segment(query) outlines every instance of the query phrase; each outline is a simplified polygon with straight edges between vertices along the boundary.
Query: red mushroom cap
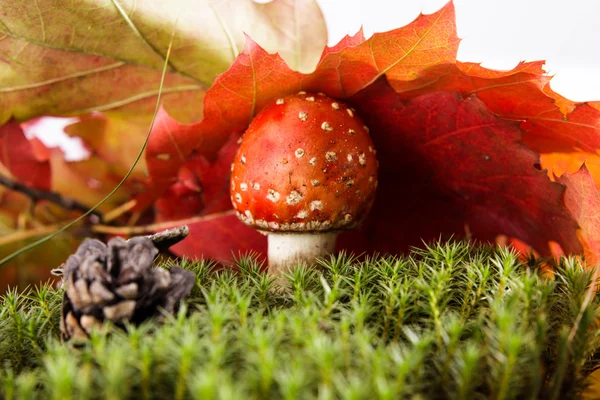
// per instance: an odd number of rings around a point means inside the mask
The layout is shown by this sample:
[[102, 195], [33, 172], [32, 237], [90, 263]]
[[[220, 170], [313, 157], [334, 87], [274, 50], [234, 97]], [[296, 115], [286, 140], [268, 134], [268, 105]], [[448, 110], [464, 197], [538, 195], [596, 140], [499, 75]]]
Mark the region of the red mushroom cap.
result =
[[278, 99], [263, 109], [254, 119], [245, 133], [232, 165], [231, 186], [231, 200], [240, 220], [252, 227], [266, 231], [289, 232], [326, 231], [352, 229], [365, 219], [374, 201], [377, 184], [377, 166], [376, 153], [368, 129], [352, 109], [340, 102], [321, 94], [317, 95], [301, 93]]

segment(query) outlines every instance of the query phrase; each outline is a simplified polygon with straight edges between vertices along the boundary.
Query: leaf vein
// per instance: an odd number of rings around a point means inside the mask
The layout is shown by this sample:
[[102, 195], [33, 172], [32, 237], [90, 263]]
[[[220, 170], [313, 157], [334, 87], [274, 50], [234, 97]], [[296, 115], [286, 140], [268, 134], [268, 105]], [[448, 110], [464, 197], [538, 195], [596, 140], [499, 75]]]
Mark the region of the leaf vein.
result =
[[118, 68], [126, 64], [123, 62], [118, 62], [106, 66], [84, 71], [78, 72], [73, 74], [34, 83], [20, 86], [9, 87], [5, 88], [0, 88], [0, 93], [5, 92], [13, 92], [32, 89], [56, 83], [63, 82], [74, 79], [84, 76], [106, 71]]

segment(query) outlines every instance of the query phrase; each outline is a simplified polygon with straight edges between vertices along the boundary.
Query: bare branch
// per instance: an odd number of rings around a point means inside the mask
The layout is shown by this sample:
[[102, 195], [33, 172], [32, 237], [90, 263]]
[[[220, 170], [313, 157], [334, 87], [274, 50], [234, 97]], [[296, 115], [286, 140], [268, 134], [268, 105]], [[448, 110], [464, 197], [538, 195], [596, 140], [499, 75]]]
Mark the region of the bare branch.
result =
[[[36, 202], [40, 200], [45, 200], [55, 204], [67, 210], [76, 210], [84, 213], [88, 211], [91, 207], [71, 198], [62, 195], [56, 192], [48, 191], [28, 186], [17, 181], [2, 175], [0, 175], [0, 185], [7, 187], [7, 188], [24, 194]], [[103, 214], [98, 211], [94, 211], [90, 214], [98, 218], [102, 223], [103, 219]]]

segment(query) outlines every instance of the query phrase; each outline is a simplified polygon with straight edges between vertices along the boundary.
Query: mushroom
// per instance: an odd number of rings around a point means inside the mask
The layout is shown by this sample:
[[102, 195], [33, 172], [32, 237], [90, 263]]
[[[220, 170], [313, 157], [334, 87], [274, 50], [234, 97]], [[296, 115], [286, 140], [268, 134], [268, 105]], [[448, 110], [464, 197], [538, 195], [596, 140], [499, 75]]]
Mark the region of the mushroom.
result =
[[334, 251], [337, 233], [355, 228], [364, 221], [374, 201], [377, 184], [378, 160], [368, 129], [354, 111], [346, 105], [324, 95], [301, 92], [277, 100], [265, 107], [253, 120], [245, 133], [233, 162], [230, 186], [231, 201], [239, 219], [247, 225], [268, 235], [268, 252], [269, 272], [280, 275], [283, 269], [302, 263], [313, 265], [317, 257], [324, 256]]

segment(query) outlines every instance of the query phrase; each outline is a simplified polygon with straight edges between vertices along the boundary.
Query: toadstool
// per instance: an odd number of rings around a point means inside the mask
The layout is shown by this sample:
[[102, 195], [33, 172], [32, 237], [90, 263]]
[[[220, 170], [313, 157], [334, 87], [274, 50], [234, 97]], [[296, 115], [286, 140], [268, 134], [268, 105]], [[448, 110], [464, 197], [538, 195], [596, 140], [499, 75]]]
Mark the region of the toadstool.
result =
[[312, 266], [316, 258], [334, 252], [337, 233], [341, 231], [355, 228], [364, 221], [375, 199], [378, 166], [375, 149], [367, 128], [353, 109], [322, 94], [300, 93], [275, 100], [256, 115], [243, 136], [232, 166], [230, 186], [231, 201], [239, 219], [247, 225], [268, 235], [268, 260], [270, 273], [281, 274], [281, 270], [302, 262]]

